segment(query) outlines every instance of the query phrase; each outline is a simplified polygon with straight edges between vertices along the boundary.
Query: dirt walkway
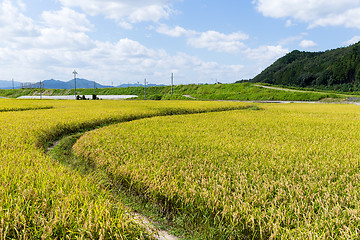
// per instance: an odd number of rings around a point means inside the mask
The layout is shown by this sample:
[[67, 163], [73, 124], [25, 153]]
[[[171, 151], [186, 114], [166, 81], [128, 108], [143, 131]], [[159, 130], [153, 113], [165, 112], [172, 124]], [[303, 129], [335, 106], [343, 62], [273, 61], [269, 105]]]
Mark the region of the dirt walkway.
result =
[[[140, 225], [144, 227], [147, 231], [149, 233], [156, 239], [159, 240], [177, 240], [180, 239], [164, 230], [162, 230], [155, 226], [151, 220], [145, 216], [135, 212], [128, 212], [129, 215]], [[52, 150], [61, 143], [61, 139], [52, 143], [52, 145], [48, 147], [46, 153], [50, 155]]]

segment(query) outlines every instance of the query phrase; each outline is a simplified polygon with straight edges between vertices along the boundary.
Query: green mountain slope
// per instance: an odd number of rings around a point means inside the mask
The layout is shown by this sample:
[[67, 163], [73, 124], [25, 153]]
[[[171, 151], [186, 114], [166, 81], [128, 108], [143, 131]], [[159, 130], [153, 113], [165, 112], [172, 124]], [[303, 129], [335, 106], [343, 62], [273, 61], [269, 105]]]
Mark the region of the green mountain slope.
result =
[[346, 91], [360, 91], [360, 42], [345, 48], [340, 48], [323, 52], [301, 52], [296, 50], [279, 59], [274, 63], [253, 79], [250, 81], [257, 82], [268, 83], [278, 85], [305, 87]]

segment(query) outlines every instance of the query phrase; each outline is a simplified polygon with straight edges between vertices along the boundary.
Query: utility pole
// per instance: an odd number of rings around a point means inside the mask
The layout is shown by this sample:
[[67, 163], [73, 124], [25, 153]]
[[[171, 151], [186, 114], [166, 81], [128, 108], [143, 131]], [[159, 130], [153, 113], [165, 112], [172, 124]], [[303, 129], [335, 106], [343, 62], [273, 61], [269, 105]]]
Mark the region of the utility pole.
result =
[[74, 76], [75, 86], [75, 101], [77, 99], [77, 95], [76, 84], [76, 76], [78, 73], [77, 74], [76, 70], [73, 71]]
[[14, 91], [14, 78], [12, 78], [12, 88]]
[[146, 101], [146, 90], [147, 82], [145, 77], [144, 84], [144, 98]]
[[94, 95], [96, 95], [96, 83], [94, 79]]
[[171, 95], [173, 95], [173, 89], [174, 79], [174, 75], [172, 72], [171, 77]]
[[42, 98], [42, 83], [40, 79], [40, 101]]

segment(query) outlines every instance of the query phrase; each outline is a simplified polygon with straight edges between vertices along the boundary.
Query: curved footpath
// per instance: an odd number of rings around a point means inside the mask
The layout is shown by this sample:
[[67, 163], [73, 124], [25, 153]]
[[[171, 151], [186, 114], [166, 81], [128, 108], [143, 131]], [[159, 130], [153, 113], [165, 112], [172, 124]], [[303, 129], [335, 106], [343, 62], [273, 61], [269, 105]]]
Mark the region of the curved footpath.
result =
[[[164, 230], [162, 230], [155, 226], [153, 221], [152, 221], [147, 217], [141, 214], [136, 212], [131, 212], [129, 208], [128, 210], [128, 214], [133, 217], [133, 218], [138, 224], [142, 226], [150, 233], [154, 233], [153, 237], [158, 240], [176, 240], [179, 239], [175, 236]], [[52, 149], [53, 151], [57, 146], [61, 145], [62, 139], [63, 139], [69, 136], [65, 136], [65, 137], [59, 140], [55, 141], [52, 145], [48, 147], [46, 153], [51, 156], [54, 157], [52, 153]], [[68, 146], [69, 150], [72, 146]]]
[[[164, 230], [159, 229], [153, 221], [147, 217], [138, 213], [129, 210], [129, 215], [133, 217], [136, 222], [147, 229], [149, 233], [153, 233], [153, 238], [160, 240], [177, 240], [177, 237]], [[45, 151], [49, 155], [58, 161], [64, 161], [59, 159], [54, 156], [54, 151], [57, 146], [62, 147], [62, 140], [71, 136], [76, 135], [76, 140], [81, 136], [87, 132], [94, 131], [97, 127], [89, 129], [85, 132], [79, 133], [70, 133], [66, 136], [63, 137], [59, 140], [54, 141]], [[71, 152], [72, 147], [76, 142], [75, 140], [72, 144], [68, 144], [64, 143], [66, 145], [63, 156], [60, 157], [67, 160], [63, 162], [69, 161], [70, 163], [72, 157]], [[178, 115], [186, 115], [202, 113], [204, 112], [185, 112], [187, 113], [177, 114]], [[227, 109], [223, 110], [221, 109], [217, 109], [216, 112], [227, 111], [238, 110], [242, 109]], [[256, 106], [252, 105], [248, 105], [245, 109], [256, 109]], [[149, 116], [143, 118], [152, 118], [157, 116]], [[117, 124], [118, 122], [113, 123], [108, 125]], [[128, 120], [127, 123], [134, 120]], [[159, 115], [162, 116], [168, 116], [166, 115]], [[65, 154], [66, 150], [68, 152]], [[121, 191], [120, 189], [117, 190]]]

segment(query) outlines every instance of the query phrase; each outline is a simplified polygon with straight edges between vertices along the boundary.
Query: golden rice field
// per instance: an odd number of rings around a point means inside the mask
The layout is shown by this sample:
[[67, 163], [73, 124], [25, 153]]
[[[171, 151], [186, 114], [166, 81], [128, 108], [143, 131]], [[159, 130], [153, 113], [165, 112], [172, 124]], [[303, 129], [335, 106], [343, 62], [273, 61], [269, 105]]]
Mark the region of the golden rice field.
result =
[[199, 239], [358, 239], [360, 235], [360, 107], [352, 105], [318, 104], [263, 104], [260, 111], [234, 111], [175, 116], [157, 117], [113, 125], [86, 133], [73, 147], [74, 151], [97, 165], [99, 169], [106, 171], [114, 180], [126, 185], [136, 192], [141, 192], [147, 200], [159, 205], [162, 210], [185, 229], [196, 234]]
[[99, 176], [95, 174], [84, 175], [59, 163], [47, 155], [45, 151], [48, 144], [64, 135], [97, 127], [106, 124], [128, 121], [153, 116], [247, 108], [247, 104], [240, 103], [208, 102], [181, 102], [177, 101], [159, 102], [131, 101], [90, 101], [14, 100], [0, 99], [0, 239], [148, 239], [153, 237], [128, 215], [122, 203], [107, 189]]
[[39, 102], [41, 101], [35, 102], [36, 101], [20, 102], [22, 103], [20, 104], [16, 104], [16, 103], [20, 103], [19, 101], [16, 102], [16, 101], [9, 99], [0, 99], [1, 104], [0, 105], [0, 112], [20, 111], [31, 110], [43, 109], [47, 109], [52, 108], [52, 106], [46, 102]]

